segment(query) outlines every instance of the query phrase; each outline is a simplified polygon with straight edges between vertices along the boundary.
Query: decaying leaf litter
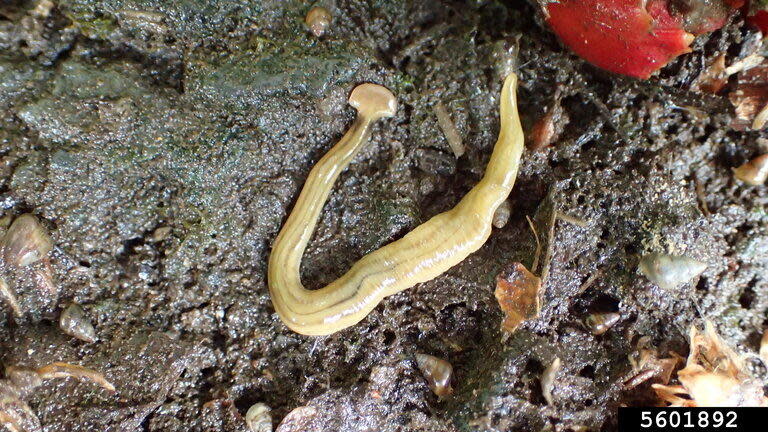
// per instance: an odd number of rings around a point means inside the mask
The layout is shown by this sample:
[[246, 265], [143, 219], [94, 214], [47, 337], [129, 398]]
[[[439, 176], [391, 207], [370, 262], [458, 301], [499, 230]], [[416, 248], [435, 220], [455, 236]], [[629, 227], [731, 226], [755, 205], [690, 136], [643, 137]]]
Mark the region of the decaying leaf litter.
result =
[[[267, 405], [275, 427], [290, 411], [289, 423], [305, 430], [536, 430], [567, 427], [612, 428], [615, 407], [639, 397], [655, 401], [652, 379], [624, 392], [640, 337], [647, 337], [659, 356], [688, 353], [688, 328], [705, 317], [716, 323], [720, 334], [739, 350], [758, 352], [768, 304], [762, 273], [768, 261], [764, 187], [735, 182], [731, 170], [759, 155], [762, 132], [733, 132], [730, 100], [684, 90], [716, 57], [751, 55], [756, 35], [735, 16], [724, 29], [696, 39], [693, 52], [680, 57], [649, 81], [635, 81], [602, 72], [577, 59], [559, 44], [527, 2], [329, 2], [333, 21], [318, 40], [303, 23], [311, 5], [296, 1], [175, 3], [64, 0], [59, 2], [11, 2], [0, 9], [0, 38], [2, 201], [5, 216], [34, 213], [50, 233], [54, 247], [49, 256], [58, 299], [42, 302], [35, 283], [12, 287], [26, 315], [15, 319], [5, 306], [0, 315], [0, 361], [6, 366], [37, 368], [62, 360], [101, 372], [117, 389], [115, 396], [70, 380], [44, 385], [26, 401], [48, 431], [60, 424], [83, 430], [246, 430], [245, 414], [255, 402]], [[305, 258], [302, 279], [315, 288], [334, 280], [360, 257], [452, 205], [476, 182], [485, 166], [498, 126], [496, 110], [505, 45], [519, 37], [520, 104], [525, 128], [531, 128], [557, 96], [570, 123], [546, 150], [527, 154], [510, 205], [510, 218], [482, 249], [442, 277], [388, 299], [357, 327], [322, 339], [300, 337], [287, 330], [273, 313], [265, 283], [265, 264], [270, 245], [312, 165], [344, 131], [354, 115], [343, 103], [349, 90], [360, 81], [378, 81], [394, 91], [404, 108], [372, 141], [344, 175], [332, 195]], [[515, 261], [532, 268], [538, 237], [546, 276], [538, 318], [524, 323], [501, 344], [501, 312], [493, 294], [496, 276]], [[688, 256], [708, 265], [693, 284], [664, 290], [636, 272], [640, 257], [653, 253]], [[441, 400], [432, 394], [414, 359], [419, 352], [445, 359], [453, 365], [453, 396]], [[78, 341], [60, 331], [59, 313], [74, 302], [82, 308], [96, 330], [97, 342]], [[442, 102], [459, 134], [466, 153], [457, 160], [434, 113]], [[594, 335], [584, 321], [594, 313], [617, 313], [623, 318], [602, 335]], [[558, 357], [561, 366], [546, 387], [550, 405], [542, 392], [542, 375]], [[555, 217], [559, 213], [587, 222], [579, 226]]]

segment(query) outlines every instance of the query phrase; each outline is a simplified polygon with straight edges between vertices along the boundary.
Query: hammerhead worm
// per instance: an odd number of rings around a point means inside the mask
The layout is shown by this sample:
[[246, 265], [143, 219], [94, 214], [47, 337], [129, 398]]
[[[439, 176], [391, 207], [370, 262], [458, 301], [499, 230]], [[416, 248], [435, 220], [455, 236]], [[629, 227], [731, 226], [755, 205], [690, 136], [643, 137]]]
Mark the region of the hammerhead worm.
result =
[[395, 96], [384, 87], [368, 83], [355, 87], [348, 101], [358, 112], [356, 119], [344, 136], [312, 169], [292, 211], [274, 243], [268, 265], [268, 284], [274, 308], [287, 326], [296, 332], [307, 335], [327, 335], [358, 323], [385, 297], [436, 277], [460, 262], [483, 245], [490, 235], [493, 213], [510, 193], [515, 181], [524, 145], [524, 136], [518, 115], [516, 95], [517, 76], [513, 72], [505, 78], [500, 98], [500, 132], [485, 173], [479, 183], [469, 191], [455, 207], [430, 219], [399, 239], [364, 256], [345, 274], [321, 289], [311, 290], [304, 288], [300, 279], [300, 267], [302, 256], [315, 228], [319, 215], [335, 181], [370, 137], [373, 123], [382, 118], [394, 116], [397, 105]]

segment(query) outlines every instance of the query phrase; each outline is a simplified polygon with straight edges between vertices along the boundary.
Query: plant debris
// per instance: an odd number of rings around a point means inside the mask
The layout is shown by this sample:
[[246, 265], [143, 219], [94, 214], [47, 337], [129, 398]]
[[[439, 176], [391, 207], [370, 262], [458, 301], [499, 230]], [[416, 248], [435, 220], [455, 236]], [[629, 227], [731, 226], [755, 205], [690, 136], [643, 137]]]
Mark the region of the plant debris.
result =
[[558, 86], [553, 97], [552, 103], [547, 107], [545, 112], [533, 126], [529, 134], [529, 142], [528, 146], [530, 150], [537, 151], [546, 148], [556, 141], [560, 136], [569, 122], [569, 117], [561, 105], [562, 92], [562, 88]]
[[632, 365], [632, 373], [624, 382], [624, 386], [627, 390], [632, 389], [649, 380], [654, 379], [658, 380], [662, 384], [668, 384], [676, 367], [681, 360], [679, 356], [673, 353], [671, 357], [661, 358], [655, 348], [651, 346], [649, 337], [642, 337], [637, 341], [636, 349], [629, 358]]
[[75, 378], [81, 380], [89, 380], [110, 392], [114, 392], [116, 388], [99, 373], [84, 367], [61, 362], [56, 362], [35, 370], [26, 368], [14, 367], [6, 367], [6, 379], [0, 379], [0, 426], [4, 426], [12, 432], [39, 432], [43, 430], [38, 418], [24, 400], [31, 395], [46, 379], [57, 378]]
[[705, 68], [692, 85], [692, 90], [713, 94], [717, 94], [724, 88], [727, 83], [728, 77], [725, 59], [726, 58], [725, 54], [721, 54], [714, 59], [707, 68]]
[[505, 316], [501, 327], [507, 332], [514, 332], [524, 321], [535, 318], [539, 314], [540, 306], [541, 279], [533, 274], [521, 263], [513, 263], [512, 267], [507, 271], [497, 276], [497, 284], [495, 292], [495, 296]]
[[763, 114], [768, 103], [768, 63], [762, 62], [758, 65], [750, 68], [738, 74], [738, 78], [734, 90], [729, 93], [729, 98], [735, 109], [735, 116], [732, 122], [731, 127], [736, 130], [743, 131], [751, 129], [756, 130], [761, 129], [765, 123], [765, 114]]
[[660, 399], [671, 406], [684, 407], [728, 407], [737, 406], [768, 407], [768, 399], [764, 394], [762, 384], [748, 373], [743, 356], [737, 355], [717, 334], [712, 323], [707, 321], [703, 332], [699, 332], [694, 325], [690, 331], [690, 351], [685, 368], [677, 372], [677, 377], [681, 384], [672, 386], [660, 384], [652, 385]]
[[561, 40], [580, 56], [599, 67], [615, 73], [646, 79], [676, 57], [689, 51], [695, 35], [711, 32], [723, 26], [734, 7], [728, 0], [716, 0], [704, 2], [690, 2], [684, 7], [678, 7], [679, 3], [666, 0], [651, 0], [640, 2], [632, 0], [564, 0], [556, 2], [545, 2], [547, 21]]

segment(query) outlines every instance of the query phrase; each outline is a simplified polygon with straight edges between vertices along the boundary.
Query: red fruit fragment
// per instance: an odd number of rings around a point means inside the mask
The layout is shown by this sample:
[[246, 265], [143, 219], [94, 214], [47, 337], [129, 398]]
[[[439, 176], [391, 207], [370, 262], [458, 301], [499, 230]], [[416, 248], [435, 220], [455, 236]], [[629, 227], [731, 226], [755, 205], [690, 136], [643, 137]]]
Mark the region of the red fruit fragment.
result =
[[764, 36], [768, 34], [768, 11], [762, 9], [758, 9], [751, 12], [749, 16], [747, 17], [747, 21], [758, 29]]
[[563, 0], [557, 3], [548, 3], [547, 8], [548, 16], [547, 21], [561, 40], [580, 56], [599, 67], [617, 73], [645, 79], [679, 55], [690, 51], [689, 46], [694, 36], [683, 30], [681, 20], [671, 16], [664, 0], [649, 0], [644, 9], [642, 0]]

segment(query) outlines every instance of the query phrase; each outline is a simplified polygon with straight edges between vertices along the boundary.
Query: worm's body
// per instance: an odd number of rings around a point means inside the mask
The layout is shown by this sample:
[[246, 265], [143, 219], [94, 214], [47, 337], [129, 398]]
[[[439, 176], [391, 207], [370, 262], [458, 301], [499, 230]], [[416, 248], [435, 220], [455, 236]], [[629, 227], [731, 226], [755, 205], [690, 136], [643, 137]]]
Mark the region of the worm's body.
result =
[[[318, 217], [335, 181], [369, 137], [372, 123], [379, 118], [394, 114], [393, 100], [388, 101], [392, 110], [387, 112], [358, 107], [358, 117], [348, 132], [313, 168], [292, 212], [274, 243], [268, 266], [268, 283], [274, 307], [287, 326], [299, 333], [310, 335], [326, 335], [358, 323], [385, 297], [434, 278], [460, 262], [483, 245], [489, 236], [495, 210], [508, 196], [514, 184], [524, 146], [524, 138], [517, 111], [515, 74], [510, 74], [505, 80], [500, 99], [501, 126], [499, 136], [483, 178], [454, 208], [431, 218], [400, 239], [364, 256], [345, 274], [327, 286], [317, 290], [306, 290], [299, 279], [301, 258], [314, 230]], [[349, 103], [359, 104], [353, 92]]]

